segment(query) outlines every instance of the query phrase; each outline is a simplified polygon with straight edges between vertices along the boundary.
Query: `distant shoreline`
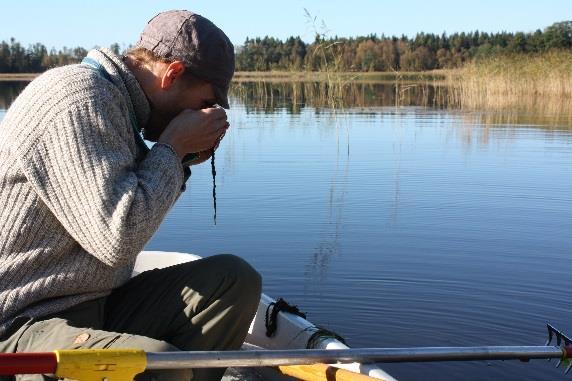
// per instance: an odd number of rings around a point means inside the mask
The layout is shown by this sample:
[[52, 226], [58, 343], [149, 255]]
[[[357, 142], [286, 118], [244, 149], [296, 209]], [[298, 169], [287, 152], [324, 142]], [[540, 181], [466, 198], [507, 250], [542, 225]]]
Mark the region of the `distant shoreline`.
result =
[[0, 73], [0, 81], [30, 81], [32, 80], [41, 74], [42, 73]]
[[[399, 80], [402, 81], [437, 80], [443, 80], [447, 78], [451, 71], [449, 70], [434, 70], [423, 72], [328, 72], [294, 71], [247, 71], [235, 72], [233, 79], [234, 82], [271, 81], [271, 82], [290, 81], [309, 81], [346, 80], [361, 82], [382, 82]], [[0, 73], [0, 81], [31, 81], [42, 73]]]

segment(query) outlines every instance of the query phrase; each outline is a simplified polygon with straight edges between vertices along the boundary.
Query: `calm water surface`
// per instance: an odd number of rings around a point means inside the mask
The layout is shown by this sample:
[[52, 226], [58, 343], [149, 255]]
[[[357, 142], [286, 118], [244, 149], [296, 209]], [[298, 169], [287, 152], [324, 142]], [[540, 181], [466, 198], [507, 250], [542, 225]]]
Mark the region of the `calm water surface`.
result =
[[[342, 334], [351, 346], [413, 346], [543, 345], [547, 320], [572, 333], [570, 284], [572, 265], [569, 257], [572, 245], [572, 132], [569, 115], [517, 114], [507, 118], [494, 113], [463, 112], [415, 106], [393, 107], [373, 95], [367, 104], [334, 111], [305, 99], [280, 99], [269, 105], [265, 97], [234, 96], [229, 114], [231, 129], [217, 152], [217, 226], [213, 222], [210, 164], [194, 167], [189, 186], [146, 249], [191, 252], [205, 256], [228, 252], [244, 257], [263, 274], [265, 292], [298, 305], [315, 322]], [[388, 365], [383, 367], [401, 380], [566, 380], [564, 374], [545, 361], [512, 362]], [[17, 91], [0, 83], [5, 109]]]

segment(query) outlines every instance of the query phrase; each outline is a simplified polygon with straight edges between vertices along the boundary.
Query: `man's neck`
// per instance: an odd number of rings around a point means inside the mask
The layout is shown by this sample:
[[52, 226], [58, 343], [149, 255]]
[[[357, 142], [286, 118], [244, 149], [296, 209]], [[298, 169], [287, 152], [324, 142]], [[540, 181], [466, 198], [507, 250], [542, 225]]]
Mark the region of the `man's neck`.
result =
[[126, 55], [121, 58], [124, 63], [135, 76], [140, 83], [139, 75], [140, 69], [139, 65], [136, 60], [127, 55]]
[[146, 67], [136, 60], [128, 55], [123, 57], [123, 61], [135, 77], [146, 96], [150, 103], [149, 91], [152, 89], [153, 84], [155, 80], [155, 75], [152, 70]]

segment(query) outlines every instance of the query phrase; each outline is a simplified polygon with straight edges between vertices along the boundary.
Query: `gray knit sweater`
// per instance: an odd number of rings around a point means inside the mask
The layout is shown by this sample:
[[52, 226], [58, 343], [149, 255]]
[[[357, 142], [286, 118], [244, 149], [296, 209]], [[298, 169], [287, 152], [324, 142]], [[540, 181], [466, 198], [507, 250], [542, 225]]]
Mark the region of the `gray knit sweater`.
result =
[[130, 110], [142, 127], [148, 119], [150, 109], [146, 97], [134, 76], [118, 57], [107, 49], [90, 51], [89, 56], [99, 62], [110, 75], [112, 82], [85, 65], [71, 65], [50, 70], [31, 82], [9, 108], [0, 126], [0, 341], [18, 316], [39, 317], [60, 311], [79, 303], [106, 295], [129, 279], [136, 256], [151, 237], [179, 195], [183, 184], [183, 168], [172, 148], [158, 143], [147, 153], [137, 145], [129, 115]]

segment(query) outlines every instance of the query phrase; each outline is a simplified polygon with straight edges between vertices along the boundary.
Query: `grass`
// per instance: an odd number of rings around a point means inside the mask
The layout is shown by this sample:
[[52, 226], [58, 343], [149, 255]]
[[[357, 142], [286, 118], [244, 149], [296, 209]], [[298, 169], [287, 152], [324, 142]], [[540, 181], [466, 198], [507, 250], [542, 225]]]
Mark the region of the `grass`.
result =
[[540, 110], [557, 113], [572, 106], [572, 51], [554, 51], [539, 55], [514, 55], [482, 60], [475, 60], [457, 71], [453, 71], [449, 77], [451, 103], [464, 109], [472, 109], [503, 110], [507, 109], [522, 110]]
[[[328, 85], [323, 96], [335, 107], [340, 106], [338, 99], [351, 93], [351, 85], [359, 83], [386, 83], [395, 85], [395, 106], [406, 105], [410, 91], [429, 93], [431, 87], [435, 89], [432, 100], [427, 102], [427, 106], [445, 106], [473, 110], [493, 110], [517, 112], [524, 111], [547, 114], [569, 114], [572, 109], [572, 51], [554, 51], [550, 53], [502, 56], [493, 58], [473, 60], [460, 69], [452, 70], [438, 70], [426, 72], [401, 72], [345, 73], [332, 70], [292, 72], [275, 71], [271, 72], [237, 72], [234, 81], [238, 83], [245, 82], [322, 82]], [[307, 94], [314, 92], [306, 90]]]

